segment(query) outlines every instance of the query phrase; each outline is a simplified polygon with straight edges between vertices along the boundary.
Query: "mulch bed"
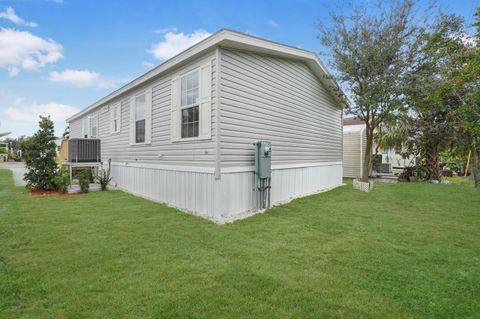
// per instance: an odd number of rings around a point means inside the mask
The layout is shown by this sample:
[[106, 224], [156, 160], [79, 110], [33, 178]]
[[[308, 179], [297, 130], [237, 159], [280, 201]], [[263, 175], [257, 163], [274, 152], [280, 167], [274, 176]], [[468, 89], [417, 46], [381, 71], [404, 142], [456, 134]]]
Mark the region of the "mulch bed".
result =
[[47, 196], [58, 195], [62, 197], [68, 197], [74, 195], [78, 195], [74, 193], [59, 193], [58, 191], [54, 190], [32, 190], [30, 191], [32, 196]]

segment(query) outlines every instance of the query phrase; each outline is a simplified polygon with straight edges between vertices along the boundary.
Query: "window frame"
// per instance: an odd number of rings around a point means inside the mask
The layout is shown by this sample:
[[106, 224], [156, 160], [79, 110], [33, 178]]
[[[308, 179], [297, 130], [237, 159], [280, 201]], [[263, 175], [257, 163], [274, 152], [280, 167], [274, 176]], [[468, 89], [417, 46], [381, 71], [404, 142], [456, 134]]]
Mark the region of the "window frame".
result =
[[[121, 105], [122, 107], [121, 102], [117, 102], [112, 105], [110, 111], [113, 113], [111, 117], [111, 121], [112, 121], [111, 125], [112, 129], [111, 134], [117, 134], [121, 132], [121, 110], [122, 112]], [[115, 128], [115, 124], [117, 125], [116, 130]]]
[[[133, 122], [135, 126], [134, 131], [134, 139], [135, 143], [132, 145], [142, 145], [146, 144], [146, 101], [146, 93], [147, 92], [143, 91], [139, 93], [134, 95], [134, 100], [135, 102], [133, 116], [134, 114], [134, 120]], [[142, 95], [144, 99], [143, 112], [143, 119], [137, 120], [137, 98], [141, 97]], [[143, 141], [141, 142], [137, 142], [137, 130], [136, 126], [138, 121], [142, 121], [143, 120], [144, 122], [144, 130]]]
[[[179, 76], [179, 109], [180, 117], [179, 121], [180, 131], [180, 136], [179, 141], [186, 141], [200, 139], [200, 133], [199, 135], [200, 127], [200, 101], [201, 97], [200, 94], [201, 86], [200, 67], [197, 67], [184, 73]], [[197, 91], [197, 95], [196, 102], [190, 104], [182, 105], [182, 79], [191, 75], [197, 72], [197, 85], [196, 89]], [[186, 109], [194, 108], [196, 107], [198, 108], [197, 115], [198, 119], [197, 120], [197, 135], [193, 136], [183, 137], [183, 111]], [[188, 88], [186, 91], [188, 99]], [[189, 89], [194, 90], [195, 88]], [[191, 123], [194, 124], [195, 122]]]
[[[88, 137], [91, 138], [98, 138], [99, 132], [98, 114], [93, 114], [88, 117]], [[95, 136], [92, 134], [92, 131], [95, 126], [96, 133]]]
[[85, 116], [87, 117], [82, 118], [82, 124], [81, 122], [82, 128], [82, 138], [89, 138], [90, 130], [90, 126], [89, 128], [90, 123], [90, 119], [89, 116]]

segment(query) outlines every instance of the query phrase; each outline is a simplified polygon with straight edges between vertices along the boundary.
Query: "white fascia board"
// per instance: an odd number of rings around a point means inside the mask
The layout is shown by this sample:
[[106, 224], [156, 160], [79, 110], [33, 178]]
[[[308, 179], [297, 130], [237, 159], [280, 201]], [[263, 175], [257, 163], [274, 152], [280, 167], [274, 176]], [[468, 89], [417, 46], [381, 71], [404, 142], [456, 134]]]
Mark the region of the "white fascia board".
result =
[[130, 82], [117, 90], [113, 92], [81, 111], [75, 114], [66, 120], [68, 123], [72, 121], [100, 106], [108, 103], [113, 99], [176, 67], [193, 59], [219, 46], [227, 48], [241, 49], [304, 61], [312, 70], [325, 86], [329, 89], [340, 104], [349, 103], [346, 97], [343, 99], [338, 97], [338, 92], [333, 92], [333, 90], [338, 89], [344, 97], [345, 95], [333, 79], [317, 56], [312, 52], [282, 44], [259, 38], [235, 31], [225, 29], [221, 29], [209, 37], [166, 61], [157, 67]]

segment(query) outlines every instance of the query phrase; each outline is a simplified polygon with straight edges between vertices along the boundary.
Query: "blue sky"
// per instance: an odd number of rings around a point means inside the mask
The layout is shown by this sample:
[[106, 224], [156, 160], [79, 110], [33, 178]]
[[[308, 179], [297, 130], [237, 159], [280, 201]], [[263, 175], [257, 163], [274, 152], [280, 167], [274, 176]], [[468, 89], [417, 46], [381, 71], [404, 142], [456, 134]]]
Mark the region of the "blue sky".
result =
[[[147, 71], [181, 49], [222, 28], [230, 28], [316, 52], [322, 49], [316, 37], [318, 20], [328, 21], [329, 1], [311, 1], [307, 0], [285, 1], [108, 1], [39, 0], [0, 1], [0, 131], [12, 131], [12, 136], [29, 135], [36, 131], [38, 114], [50, 114], [55, 121], [58, 136], [62, 133], [65, 126], [64, 118], [87, 106], [122, 85]], [[475, 7], [480, 6], [480, 0], [446, 1], [438, 1], [443, 10], [462, 15], [471, 23]]]

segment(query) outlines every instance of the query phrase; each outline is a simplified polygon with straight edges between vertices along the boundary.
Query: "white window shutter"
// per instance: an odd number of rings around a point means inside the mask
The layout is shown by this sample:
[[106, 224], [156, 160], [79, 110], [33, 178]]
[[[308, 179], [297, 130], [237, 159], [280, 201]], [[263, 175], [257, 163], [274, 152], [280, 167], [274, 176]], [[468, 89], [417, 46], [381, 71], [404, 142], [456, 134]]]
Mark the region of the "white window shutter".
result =
[[211, 138], [211, 111], [212, 107], [211, 94], [212, 89], [211, 84], [211, 61], [208, 62], [200, 67], [200, 89], [199, 126], [199, 138]]
[[171, 141], [178, 141], [181, 136], [181, 131], [180, 100], [180, 84], [179, 77], [177, 76], [172, 79], [171, 84]]
[[116, 104], [114, 105], [109, 105], [110, 119], [110, 134], [115, 133], [114, 121], [115, 119]]
[[152, 88], [148, 88], [145, 92], [145, 143], [147, 144], [151, 144], [152, 128]]
[[81, 122], [82, 130], [81, 134], [81, 138], [84, 138], [86, 133], [85, 130], [85, 126], [86, 126], [85, 124], [86, 118], [82, 118]]
[[130, 106], [129, 125], [129, 131], [130, 129], [129, 137], [130, 145], [134, 145], [135, 143], [135, 98], [133, 95], [130, 99]]

